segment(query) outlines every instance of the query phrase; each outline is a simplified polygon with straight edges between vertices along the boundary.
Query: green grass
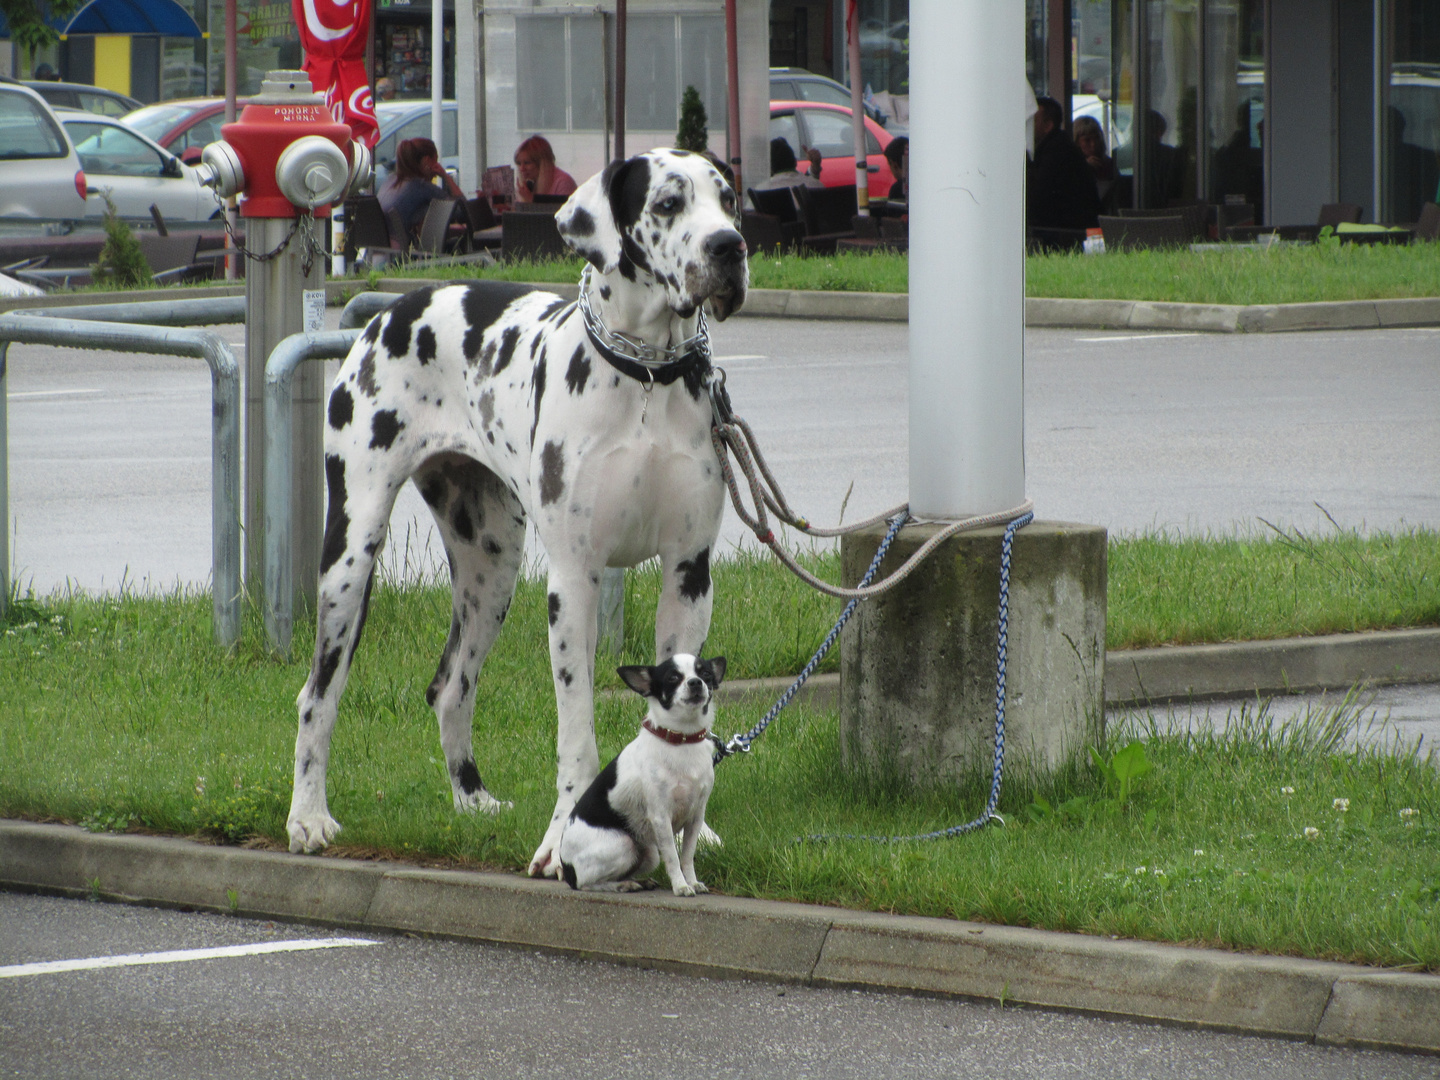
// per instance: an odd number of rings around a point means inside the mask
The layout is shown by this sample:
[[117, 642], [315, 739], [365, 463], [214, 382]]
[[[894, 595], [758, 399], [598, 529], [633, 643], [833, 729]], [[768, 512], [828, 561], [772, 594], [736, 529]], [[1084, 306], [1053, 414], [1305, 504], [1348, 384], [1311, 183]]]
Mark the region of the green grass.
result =
[[[1027, 295], [1034, 297], [1125, 299], [1239, 305], [1440, 296], [1440, 243], [1400, 246], [1323, 244], [1278, 247], [1268, 251], [1149, 251], [1097, 256], [1041, 255], [1027, 258]], [[883, 292], [908, 291], [907, 257], [894, 254], [842, 253], [828, 256], [757, 257], [751, 261], [751, 283], [753, 288]], [[502, 279], [548, 283], [574, 283], [583, 263], [576, 258], [505, 264], [491, 268], [470, 266], [401, 268], [394, 276]]]
[[[1008, 826], [931, 844], [794, 843], [795, 837], [815, 833], [909, 834], [969, 820], [984, 802], [987, 775], [919, 794], [843, 769], [835, 715], [791, 707], [748, 756], [722, 765], [709, 817], [727, 843], [699, 858], [700, 876], [726, 893], [1440, 970], [1440, 773], [1404, 754], [1345, 749], [1360, 716], [1353, 702], [1275, 735], [1253, 708], [1224, 736], [1176, 737], [1141, 731], [1152, 768], [1123, 804], [1092, 767], [1076, 765], [1034, 789], [1011, 778], [1000, 805]], [[243, 646], [227, 657], [211, 644], [207, 595], [22, 598], [14, 605], [0, 650], [0, 815], [267, 844], [283, 845], [295, 729], [294, 696], [306, 677], [305, 657], [281, 664], [262, 655], [259, 619], [248, 612]], [[514, 870], [525, 866], [553, 806], [553, 721], [543, 583], [526, 578], [477, 690], [476, 751], [487, 785], [516, 808], [497, 817], [455, 816], [425, 690], [448, 628], [448, 590], [436, 586], [378, 587], [336, 731], [329, 786], [331, 811], [345, 825], [338, 851]], [[1435, 580], [1438, 537], [1420, 530], [1397, 537], [1182, 542], [1156, 537], [1116, 540], [1111, 547], [1111, 621], [1152, 625], [1140, 579], [1169, 575], [1176, 626], [1201, 627], [1227, 578], [1237, 596], [1264, 594], [1266, 573], [1290, 589], [1298, 572], [1307, 592], [1334, 594], [1338, 604]], [[834, 608], [756, 555], [716, 563], [717, 606], [709, 651], [731, 657], [733, 678], [794, 671], [828, 628]], [[633, 734], [641, 710], [602, 663], [596, 728], [602, 756], [614, 755]], [[658, 573], [644, 568], [627, 580], [626, 662], [649, 662]], [[725, 733], [751, 725], [758, 711], [726, 706], [719, 727]], [[1210, 563], [1199, 577], [1181, 577], [1181, 566]], [[1131, 735], [1113, 732], [1108, 755]]]

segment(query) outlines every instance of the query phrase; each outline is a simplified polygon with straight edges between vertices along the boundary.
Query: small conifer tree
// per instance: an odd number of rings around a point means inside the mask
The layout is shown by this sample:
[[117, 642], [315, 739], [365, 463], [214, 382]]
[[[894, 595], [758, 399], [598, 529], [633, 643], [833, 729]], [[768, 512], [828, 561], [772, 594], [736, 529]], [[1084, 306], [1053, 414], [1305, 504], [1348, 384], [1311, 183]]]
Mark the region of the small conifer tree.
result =
[[686, 86], [680, 104], [679, 125], [675, 144], [676, 148], [701, 153], [708, 149], [707, 117], [705, 109], [697, 89], [693, 86]]
[[151, 270], [139, 243], [128, 224], [120, 219], [113, 201], [105, 194], [106, 210], [104, 217], [105, 240], [99, 253], [97, 262], [92, 268], [92, 277], [95, 283], [127, 288], [151, 284], [153, 279]]

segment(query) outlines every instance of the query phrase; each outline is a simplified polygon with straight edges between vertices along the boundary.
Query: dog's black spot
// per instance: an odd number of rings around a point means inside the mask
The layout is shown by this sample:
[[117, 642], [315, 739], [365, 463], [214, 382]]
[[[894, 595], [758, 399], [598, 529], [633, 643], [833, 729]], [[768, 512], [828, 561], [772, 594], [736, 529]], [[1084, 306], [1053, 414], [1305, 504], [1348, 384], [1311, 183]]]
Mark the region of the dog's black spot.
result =
[[628, 821], [614, 809], [610, 801], [610, 794], [616, 786], [618, 777], [617, 760], [613, 758], [576, 802], [573, 812], [574, 817], [596, 828], [620, 831], [639, 841]]
[[461, 502], [456, 505], [451, 522], [453, 528], [458, 537], [467, 542], [474, 541], [474, 524], [467, 506]]
[[382, 332], [380, 340], [392, 357], [400, 357], [409, 351], [413, 325], [429, 307], [433, 288], [421, 288], [406, 294], [389, 309], [388, 319]]
[[307, 724], [311, 722], [313, 717], [313, 708], [307, 708], [302, 715], [302, 722]]
[[659, 231], [652, 231], [651, 236], [651, 240], [652, 244], [658, 247], [661, 237]]
[[374, 345], [379, 337], [381, 324], [384, 314], [383, 312], [374, 316], [368, 324], [361, 338], [368, 344]]
[[301, 772], [302, 776], [307, 776], [310, 768], [313, 762], [313, 758], [311, 754], [307, 753], [301, 764]]
[[399, 421], [396, 410], [379, 410], [372, 416], [372, 437], [369, 448], [389, 449], [393, 444], [400, 431], [406, 426], [403, 422]]
[[351, 638], [347, 660], [347, 664], [351, 662], [359, 645], [368, 615], [374, 579], [373, 569], [367, 581], [354, 633]]
[[559, 500], [564, 495], [564, 476], [563, 443], [558, 444], [548, 439], [541, 451], [541, 472], [539, 490], [541, 506], [549, 505]]
[[558, 593], [550, 592], [548, 595], [548, 619], [551, 626], [556, 625], [560, 613], [561, 601]]
[[470, 692], [471, 687], [469, 679], [463, 672], [460, 677], [461, 698], [462, 700], [468, 697]]
[[375, 350], [372, 346], [361, 358], [357, 372], [356, 384], [362, 392], [372, 398], [379, 394], [378, 385], [375, 381]]
[[533, 448], [535, 434], [540, 416], [542, 401], [546, 385], [546, 357], [544, 351], [535, 365], [533, 377], [533, 390], [534, 416], [530, 433], [530, 444]]
[[318, 698], [324, 696], [336, 672], [342, 656], [342, 647], [337, 646], [320, 656], [315, 673], [315, 693]]
[[452, 622], [450, 632], [435, 675], [426, 691], [426, 703], [433, 708], [440, 692], [449, 679], [455, 654], [458, 650], [461, 628], [458, 616], [452, 614]]
[[327, 484], [327, 498], [328, 512], [320, 568], [322, 576], [338, 561], [345, 551], [350, 520], [346, 511], [346, 492], [345, 465], [343, 459], [336, 455], [326, 455], [325, 464]]
[[447, 486], [443, 477], [437, 472], [432, 472], [425, 477], [419, 487], [422, 498], [434, 511], [443, 512]]
[[568, 687], [573, 684], [573, 674], [566, 668], [560, 668], [556, 676]]
[[434, 359], [437, 353], [437, 341], [433, 328], [427, 325], [420, 328], [415, 337], [417, 359], [423, 365], [427, 364]]
[[485, 330], [495, 323], [511, 303], [534, 290], [526, 286], [505, 282], [477, 282], [467, 286], [462, 302], [462, 311], [468, 327], [462, 346], [467, 361], [474, 361], [480, 350]]
[[561, 298], [557, 298], [551, 302], [539, 316], [539, 320], [548, 320], [570, 305], [572, 303]]
[[691, 560], [678, 562], [676, 568], [680, 578], [679, 585], [681, 596], [693, 603], [710, 591], [710, 572], [709, 561], [710, 549], [706, 546]]
[[572, 357], [565, 377], [567, 385], [571, 394], [576, 395], [582, 394], [591, 373], [591, 364], [583, 344], [577, 346], [576, 350]]
[[468, 758], [460, 766], [457, 778], [462, 789], [467, 795], [471, 795], [482, 788], [481, 777], [473, 760]]
[[609, 285], [602, 285], [599, 291], [601, 298], [608, 301], [611, 296], [611, 289]]
[[567, 224], [567, 232], [569, 236], [588, 236], [593, 235], [596, 225], [594, 218], [584, 207], [576, 207], [572, 213]]
[[493, 558], [501, 554], [503, 549], [501, 545], [495, 540], [493, 536], [486, 534], [482, 539], [481, 543], [482, 549], [485, 553]]
[[328, 420], [331, 427], [337, 430], [342, 429], [352, 421], [354, 410], [354, 398], [343, 384], [337, 384], [330, 397], [328, 409]]
[[521, 334], [521, 328], [517, 326], [509, 326], [501, 334], [492, 373], [497, 374], [508, 366], [512, 359]]

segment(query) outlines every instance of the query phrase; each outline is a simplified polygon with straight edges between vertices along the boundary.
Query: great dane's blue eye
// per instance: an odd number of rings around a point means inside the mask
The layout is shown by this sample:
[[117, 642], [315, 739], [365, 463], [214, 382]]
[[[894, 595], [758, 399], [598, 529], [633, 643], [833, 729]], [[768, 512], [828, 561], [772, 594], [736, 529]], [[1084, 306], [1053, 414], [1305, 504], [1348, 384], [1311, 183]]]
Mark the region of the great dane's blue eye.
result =
[[658, 209], [663, 212], [668, 213], [675, 213], [683, 206], [682, 201], [679, 196], [671, 195], [660, 202]]

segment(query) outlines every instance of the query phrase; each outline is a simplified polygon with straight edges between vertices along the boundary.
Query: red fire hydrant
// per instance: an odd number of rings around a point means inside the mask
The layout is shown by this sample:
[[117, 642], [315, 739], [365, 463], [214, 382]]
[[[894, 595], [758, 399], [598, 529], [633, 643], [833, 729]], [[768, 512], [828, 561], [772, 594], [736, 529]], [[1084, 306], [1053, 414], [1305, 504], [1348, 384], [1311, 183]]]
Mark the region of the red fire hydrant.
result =
[[[238, 194], [245, 231], [242, 252], [246, 260], [245, 471], [246, 576], [255, 595], [262, 595], [265, 514], [263, 505], [265, 368], [272, 351], [288, 335], [325, 329], [326, 294], [324, 287], [325, 246], [322, 222], [334, 202], [370, 183], [371, 150], [353, 139], [348, 126], [333, 119], [304, 71], [270, 71], [238, 120], [222, 127], [223, 140], [206, 146], [201, 159], [207, 180], [223, 198]], [[297, 590], [295, 610], [312, 607], [317, 586], [325, 492], [322, 465], [324, 370], [321, 364], [307, 363], [297, 370], [292, 381], [291, 578]]]

